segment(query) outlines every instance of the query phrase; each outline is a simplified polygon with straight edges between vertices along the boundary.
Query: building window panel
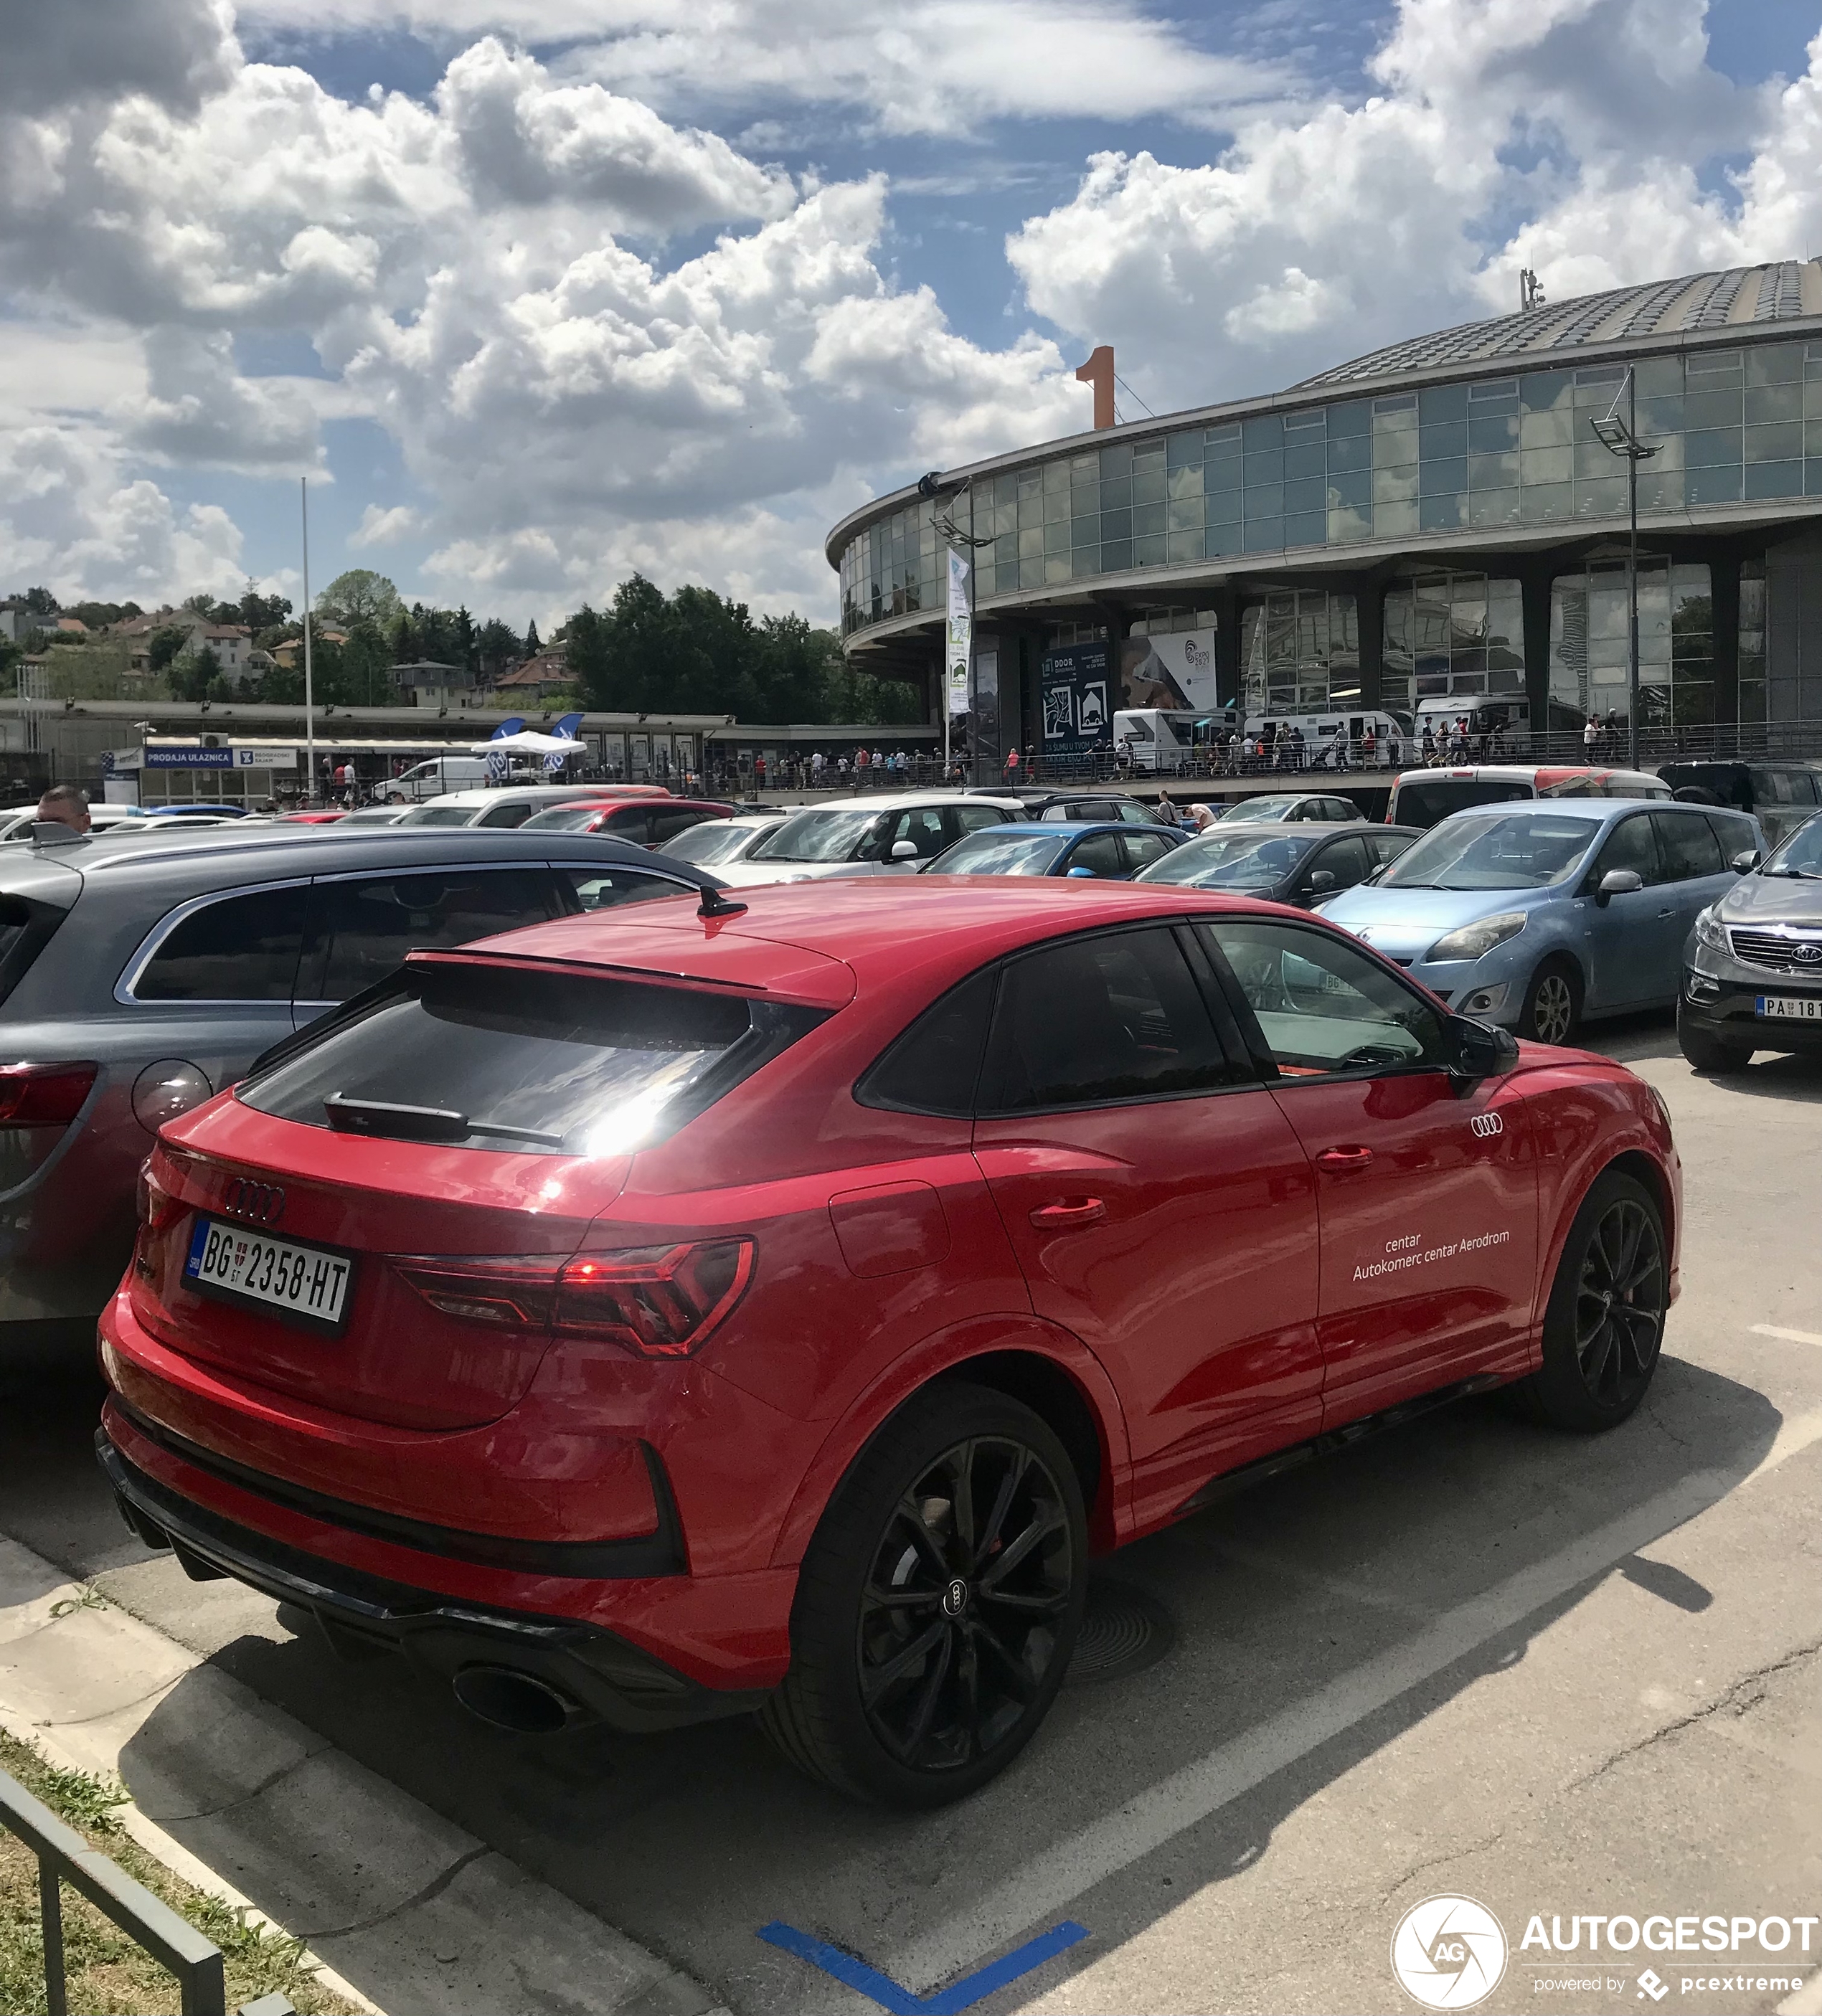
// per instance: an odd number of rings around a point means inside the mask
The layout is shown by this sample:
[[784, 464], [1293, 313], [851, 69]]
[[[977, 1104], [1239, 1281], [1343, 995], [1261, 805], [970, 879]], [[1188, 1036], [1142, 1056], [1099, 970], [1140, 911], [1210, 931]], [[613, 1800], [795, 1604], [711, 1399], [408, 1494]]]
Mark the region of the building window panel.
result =
[[1806, 459], [1805, 495], [1809, 496], [1822, 496], [1822, 456]]
[[1021, 590], [1028, 590], [1041, 587], [1044, 581], [1044, 561], [1042, 554], [1034, 556], [1021, 554], [1018, 566], [1018, 584]]
[[1046, 556], [1069, 552], [1073, 543], [1069, 522], [1065, 520], [1046, 524], [1042, 531], [1043, 551]]
[[1100, 549], [1100, 567], [1102, 571], [1110, 573], [1126, 570], [1132, 565], [1132, 542], [1129, 538], [1104, 541]]
[[1200, 461], [1194, 463], [1173, 466], [1168, 472], [1167, 495], [1171, 500], [1201, 495], [1204, 486], [1204, 473]]
[[1800, 459], [1748, 464], [1745, 471], [1744, 495], [1748, 500], [1800, 496], [1803, 494], [1803, 464]]
[[1800, 382], [1747, 387], [1744, 398], [1744, 419], [1748, 424], [1797, 421], [1802, 415], [1802, 388]]
[[1168, 535], [1167, 552], [1168, 563], [1180, 564], [1201, 560], [1205, 555], [1204, 533], [1198, 526], [1195, 530], [1176, 531]]
[[1356, 401], [1330, 406], [1326, 411], [1326, 432], [1331, 454], [1340, 440], [1345, 437], [1370, 437], [1372, 430], [1372, 408], [1366, 401]]
[[1521, 480], [1528, 489], [1533, 484], [1566, 483], [1572, 480], [1575, 456], [1573, 447], [1566, 445], [1545, 448], [1528, 448], [1521, 452]]
[[1161, 442], [1154, 440], [1134, 445], [1132, 450], [1132, 470], [1135, 478], [1143, 474], [1162, 472], [1165, 467], [1165, 449]]
[[1060, 490], [1046, 489], [1043, 499], [1043, 521], [1047, 527], [1060, 523], [1067, 524], [1071, 514], [1071, 492], [1066, 485]]
[[1421, 419], [1426, 426], [1433, 422], [1449, 423], [1466, 421], [1467, 397], [1466, 385], [1457, 383], [1428, 387], [1418, 394], [1418, 405]]
[[1689, 432], [1685, 437], [1686, 460], [1689, 469], [1705, 470], [1738, 466], [1742, 459], [1742, 429], [1723, 428]]
[[1666, 470], [1647, 463], [1639, 477], [1639, 502], [1640, 511], [1680, 509], [1685, 505], [1685, 477], [1682, 470]]
[[1377, 495], [1376, 477], [1376, 494], [1372, 512], [1374, 536], [1377, 539], [1392, 539], [1413, 535], [1418, 531], [1418, 508], [1414, 495], [1408, 501], [1384, 501]]
[[1139, 566], [1163, 564], [1166, 558], [1166, 538], [1161, 532], [1154, 536], [1135, 537], [1132, 542], [1134, 564]]
[[1805, 345], [1792, 342], [1754, 346], [1745, 353], [1745, 380], [1748, 387], [1767, 387], [1801, 380], [1803, 375]]
[[1168, 490], [1165, 473], [1161, 466], [1151, 470], [1136, 470], [1132, 481], [1132, 501], [1135, 506], [1162, 503], [1167, 499]]
[[1284, 452], [1284, 475], [1287, 481], [1324, 476], [1327, 468], [1326, 446], [1320, 438], [1312, 443], [1288, 442]]
[[1130, 476], [1111, 480], [1104, 477], [1100, 488], [1100, 501], [1103, 511], [1129, 509], [1132, 501]]
[[1100, 542], [1102, 530], [1099, 513], [1091, 515], [1085, 514], [1072, 518], [1070, 525], [1070, 543], [1073, 548], [1079, 549], [1097, 545]]
[[1362, 470], [1343, 473], [1331, 472], [1326, 484], [1325, 502], [1329, 509], [1364, 507], [1370, 504], [1373, 487], [1370, 470]]
[[1287, 547], [1302, 547], [1323, 545], [1326, 541], [1327, 514], [1324, 509], [1287, 513], [1284, 520], [1284, 542]]
[[1445, 492], [1424, 495], [1420, 501], [1420, 528], [1425, 532], [1450, 530], [1466, 524], [1466, 496], [1458, 492]]
[[1418, 493], [1418, 471], [1416, 464], [1393, 468], [1375, 468], [1372, 476], [1374, 504], [1414, 501]]
[[1203, 499], [1199, 491], [1191, 497], [1172, 499], [1168, 506], [1167, 529], [1170, 534], [1184, 533], [1193, 530], [1199, 532], [1204, 525]]
[[1243, 447], [1249, 455], [1257, 452], [1281, 450], [1284, 441], [1283, 417], [1276, 414], [1265, 414], [1246, 419], [1241, 423]]
[[1520, 481], [1520, 455], [1516, 452], [1472, 454], [1467, 458], [1470, 490], [1515, 488]]
[[1226, 463], [1206, 465], [1203, 472], [1204, 494], [1211, 499], [1211, 508], [1214, 508], [1213, 499], [1237, 499], [1241, 486], [1241, 464], [1237, 458]]
[[1205, 554], [1209, 558], [1226, 557], [1240, 554], [1244, 549], [1244, 539], [1241, 525], [1237, 521], [1209, 525], [1205, 532]]
[[1276, 517], [1282, 515], [1284, 506], [1284, 494], [1282, 483], [1248, 485], [1244, 495], [1244, 517], [1249, 522], [1256, 518]]
[[1280, 550], [1284, 545], [1284, 521], [1282, 517], [1269, 517], [1255, 519], [1249, 513], [1244, 527], [1244, 550], [1248, 553]]
[[1323, 510], [1327, 503], [1327, 484], [1320, 477], [1286, 481], [1284, 486], [1284, 508], [1287, 514]]
[[1446, 459], [1426, 459], [1420, 465], [1419, 494], [1424, 497], [1465, 491], [1467, 487], [1467, 463], [1465, 455]]
[[1136, 505], [1132, 514], [1132, 532], [1136, 538], [1162, 535], [1166, 531], [1166, 506], [1161, 502]]
[[1815, 374], [1805, 380], [1802, 389], [1802, 401], [1803, 414], [1806, 419], [1822, 419], [1822, 362], [1810, 368]]
[[1476, 490], [1471, 495], [1470, 522], [1475, 525], [1494, 524], [1517, 522], [1520, 517], [1520, 491], [1515, 488], [1503, 490]]
[[1071, 556], [1067, 550], [1060, 553], [1047, 552], [1043, 562], [1044, 580], [1046, 585], [1067, 583], [1071, 578]]
[[1044, 514], [1044, 501], [1041, 492], [1022, 492], [1017, 507], [1017, 524], [1021, 533], [1033, 527], [1042, 527]]
[[1687, 499], [1691, 506], [1739, 502], [1741, 496], [1741, 473], [1738, 463], [1718, 466], [1692, 466], [1687, 473]]
[[1070, 486], [1069, 464], [1066, 460], [1058, 459], [1042, 465], [1042, 486], [1047, 496], [1060, 492], [1066, 494]]
[[1172, 471], [1187, 467], [1200, 467], [1204, 455], [1204, 433], [1202, 430], [1172, 433], [1167, 437], [1165, 444], [1167, 468]]
[[1337, 506], [1332, 503], [1327, 513], [1327, 537], [1330, 543], [1341, 544], [1364, 540], [1372, 535], [1372, 517], [1370, 509], [1362, 505], [1352, 506]]
[[1466, 422], [1448, 423], [1431, 423], [1426, 421], [1419, 429], [1420, 459], [1425, 461], [1465, 457], [1468, 447]]
[[1370, 470], [1373, 463], [1371, 434], [1362, 433], [1338, 439], [1331, 435], [1326, 446], [1326, 470], [1330, 474]]
[[1249, 453], [1244, 460], [1244, 485], [1249, 490], [1260, 484], [1282, 483], [1284, 477], [1284, 458], [1281, 452], [1269, 452], [1255, 454]]
[[1575, 440], [1574, 414], [1565, 408], [1539, 412], [1526, 411], [1521, 416], [1520, 442], [1524, 449], [1568, 447]]
[[1132, 535], [1132, 511], [1129, 509], [1116, 510], [1104, 509], [1100, 515], [1100, 535], [1104, 543], [1113, 540], [1129, 540]]
[[1624, 476], [1613, 475], [1595, 479], [1578, 480], [1575, 487], [1577, 517], [1620, 516], [1628, 510], [1627, 482]]
[[1526, 416], [1566, 409], [1572, 403], [1573, 380], [1572, 373], [1557, 371], [1532, 373], [1524, 375], [1520, 380], [1521, 407]]
[[1748, 426], [1744, 430], [1745, 448], [1744, 460], [1748, 464], [1781, 462], [1802, 456], [1803, 451], [1803, 431], [1801, 422], [1788, 422], [1779, 425]]
[[1040, 525], [1022, 527], [1017, 535], [1018, 555], [1021, 560], [1041, 556], [1044, 549], [1044, 530]]
[[1123, 479], [1130, 477], [1132, 463], [1132, 450], [1131, 444], [1126, 443], [1103, 448], [1099, 453], [1100, 472], [1104, 484], [1110, 480]]
[[1640, 438], [1647, 442], [1680, 432], [1686, 423], [1683, 398], [1678, 397], [1651, 399], [1640, 398], [1637, 401], [1636, 424]]
[[1684, 402], [1684, 427], [1690, 430], [1738, 426], [1742, 418], [1742, 400], [1740, 391], [1698, 391], [1692, 388]]
[[1486, 416], [1471, 410], [1467, 424], [1467, 448], [1471, 454], [1499, 453], [1519, 446], [1520, 424], [1514, 401], [1514, 410], [1509, 414]]
[[1409, 416], [1399, 416], [1401, 424], [1382, 426], [1376, 416], [1373, 445], [1373, 458], [1374, 468], [1413, 464], [1418, 459], [1418, 430], [1414, 423], [1409, 423]]

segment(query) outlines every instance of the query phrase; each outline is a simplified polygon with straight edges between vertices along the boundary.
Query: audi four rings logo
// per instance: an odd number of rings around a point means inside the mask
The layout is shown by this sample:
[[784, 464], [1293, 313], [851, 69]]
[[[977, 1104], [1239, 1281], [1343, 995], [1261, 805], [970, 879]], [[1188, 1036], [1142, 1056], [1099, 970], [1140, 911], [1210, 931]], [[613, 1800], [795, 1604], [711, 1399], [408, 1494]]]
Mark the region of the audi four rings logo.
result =
[[1503, 1133], [1503, 1118], [1497, 1112], [1489, 1112], [1474, 1116], [1471, 1123], [1472, 1133], [1478, 1138], [1486, 1139], [1495, 1137]]
[[286, 1196], [282, 1186], [260, 1183], [238, 1178], [229, 1183], [223, 1196], [221, 1208], [230, 1215], [265, 1226], [275, 1225], [283, 1215]]

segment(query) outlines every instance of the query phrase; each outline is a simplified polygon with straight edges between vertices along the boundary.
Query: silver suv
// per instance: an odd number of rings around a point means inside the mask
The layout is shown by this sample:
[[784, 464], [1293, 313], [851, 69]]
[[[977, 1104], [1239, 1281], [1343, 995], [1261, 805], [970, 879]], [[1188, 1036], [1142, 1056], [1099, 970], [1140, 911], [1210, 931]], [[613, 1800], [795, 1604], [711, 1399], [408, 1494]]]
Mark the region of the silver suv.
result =
[[84, 1349], [95, 1316], [117, 1284], [131, 1251], [136, 1175], [160, 1125], [239, 1078], [257, 1055], [315, 1017], [387, 976], [409, 949], [453, 945], [521, 925], [719, 885], [700, 869], [610, 838], [545, 832], [307, 829], [275, 826], [159, 836], [80, 837], [7, 849], [0, 867], [0, 1366]]

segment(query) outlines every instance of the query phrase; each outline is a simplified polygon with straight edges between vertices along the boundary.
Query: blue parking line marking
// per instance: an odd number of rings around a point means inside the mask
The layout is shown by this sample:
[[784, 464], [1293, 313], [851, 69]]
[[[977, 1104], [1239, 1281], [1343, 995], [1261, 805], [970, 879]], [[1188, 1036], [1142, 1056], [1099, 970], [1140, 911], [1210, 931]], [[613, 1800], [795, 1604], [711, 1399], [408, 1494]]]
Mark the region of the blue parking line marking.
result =
[[955, 2016], [1088, 1936], [1087, 1928], [1073, 1921], [1064, 1921], [995, 1961], [928, 1997], [919, 1997], [857, 1958], [776, 1920], [758, 1929], [758, 1936], [848, 1985], [895, 2016]]

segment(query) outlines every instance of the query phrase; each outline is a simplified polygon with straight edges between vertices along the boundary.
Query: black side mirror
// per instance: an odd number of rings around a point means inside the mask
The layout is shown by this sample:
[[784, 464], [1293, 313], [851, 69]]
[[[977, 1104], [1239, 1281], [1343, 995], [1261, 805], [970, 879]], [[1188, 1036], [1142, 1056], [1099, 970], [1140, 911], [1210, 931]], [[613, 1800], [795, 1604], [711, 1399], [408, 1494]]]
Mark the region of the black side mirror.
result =
[[1336, 886], [1336, 877], [1332, 871], [1319, 869], [1312, 871], [1308, 879], [1306, 887], [1311, 894], [1323, 894], [1334, 890]]
[[1505, 1029], [1464, 1016], [1450, 1016], [1446, 1027], [1452, 1057], [1450, 1071], [1466, 1085], [1504, 1075], [1518, 1063], [1519, 1053], [1517, 1039]]
[[1743, 875], [1751, 873], [1758, 867], [1762, 858], [1759, 849], [1747, 849], [1737, 853], [1731, 857], [1729, 866], [1737, 875]]

